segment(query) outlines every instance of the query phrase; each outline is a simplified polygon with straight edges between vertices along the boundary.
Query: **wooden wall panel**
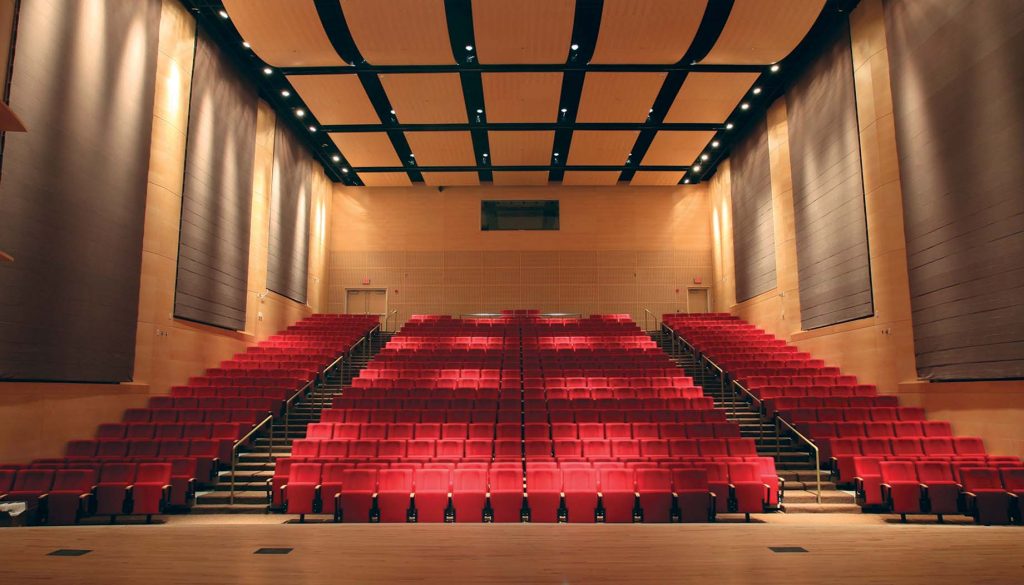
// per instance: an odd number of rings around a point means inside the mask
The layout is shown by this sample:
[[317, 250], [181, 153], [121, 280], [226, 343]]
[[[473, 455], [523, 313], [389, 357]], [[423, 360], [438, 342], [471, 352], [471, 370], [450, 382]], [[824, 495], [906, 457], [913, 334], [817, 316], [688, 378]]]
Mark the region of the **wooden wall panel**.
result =
[[775, 241], [774, 237], [771, 180], [766, 121], [762, 120], [752, 127], [750, 134], [737, 144], [731, 155], [731, 197], [736, 277], [736, 299], [740, 302], [745, 301], [776, 287]]
[[174, 312], [177, 317], [235, 330], [245, 330], [250, 229], [256, 130], [257, 95], [255, 88], [237, 74], [228, 59], [206, 34], [201, 33], [198, 38], [194, 65], [182, 204]]
[[10, 90], [10, 106], [32, 131], [7, 134], [3, 148], [3, 176], [0, 182], [0, 247], [17, 260], [0, 268], [0, 379], [113, 382], [132, 379], [150, 143], [152, 134], [160, 16], [159, 0], [143, 0], [136, 2], [26, 2], [21, 5]]
[[[658, 314], [686, 308], [686, 285], [696, 277], [710, 279], [710, 230], [704, 185], [662, 187], [452, 187], [440, 192], [422, 187], [365, 189], [337, 186], [333, 210], [329, 302], [331, 312], [343, 311], [346, 288], [388, 288], [389, 310], [399, 309], [399, 325], [412, 314], [425, 312], [453, 314], [520, 308], [587, 313], [624, 312], [642, 320], [644, 307]], [[480, 199], [559, 199], [561, 230], [545, 232], [481, 232], [480, 227]]]
[[976, 3], [967, 0], [885, 1], [900, 178], [902, 182], [910, 286], [918, 374], [926, 380], [1024, 378], [1024, 199], [1021, 195], [1024, 173], [1019, 154], [1024, 151], [1024, 71], [1012, 56], [1024, 55], [1024, 4], [1017, 2]]
[[268, 252], [267, 288], [300, 303], [306, 303], [309, 243], [312, 162], [305, 148], [285, 125], [278, 121], [274, 141], [274, 157], [269, 219], [270, 224]]
[[870, 316], [873, 312], [873, 307], [864, 195], [849, 28], [844, 25], [827, 47], [786, 94], [787, 104], [789, 147], [792, 164], [794, 212], [801, 305], [802, 328], [808, 330]]

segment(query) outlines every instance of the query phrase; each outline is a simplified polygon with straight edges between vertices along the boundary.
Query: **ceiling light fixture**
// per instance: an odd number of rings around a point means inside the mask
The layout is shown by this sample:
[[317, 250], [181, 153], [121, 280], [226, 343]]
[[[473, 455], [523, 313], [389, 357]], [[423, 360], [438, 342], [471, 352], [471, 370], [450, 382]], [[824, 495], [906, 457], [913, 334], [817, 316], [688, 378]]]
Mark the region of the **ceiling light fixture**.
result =
[[300, 108], [295, 111], [295, 115], [300, 118], [304, 117], [305, 116], [305, 112], [304, 110]]
[[706, 161], [710, 158], [708, 154], [703, 154], [699, 157], [702, 161]]
[[732, 123], [727, 123], [725, 127], [726, 130], [731, 130], [734, 128], [734, 124]]
[[579, 49], [579, 44], [575, 43], [573, 43], [570, 48], [571, 48], [571, 50], [575, 51]]
[[273, 71], [270, 67], [266, 67], [263, 69], [263, 73], [266, 75], [270, 75], [274, 72]]
[[282, 90], [281, 92], [281, 96], [284, 97], [288, 97], [291, 95], [289, 91], [287, 90]]
[[473, 46], [471, 45], [466, 45], [465, 48], [466, 51], [471, 51], [473, 50]]
[[693, 165], [692, 168], [693, 171], [698, 172], [701, 170], [701, 165], [697, 164], [699, 165]]
[[759, 95], [762, 91], [763, 90], [759, 87], [755, 87], [752, 91], [753, 95]]
[[780, 70], [780, 66], [777, 64], [775, 64], [770, 67], [770, 71], [774, 73], [779, 71]]
[[245, 41], [244, 40], [242, 44], [244, 48], [249, 49], [251, 48], [251, 44], [249, 42]]
[[333, 155], [332, 157], [332, 161], [336, 163], [341, 161], [340, 156], [336, 155]]
[[477, 114], [483, 114], [483, 109], [479, 109], [479, 107], [476, 111]]
[[712, 148], [716, 148], [720, 145], [719, 141], [716, 140], [711, 143]]
[[395, 115], [396, 113], [394, 109], [391, 109], [390, 112], [391, 115]]
[[220, 10], [218, 13], [221, 18], [224, 19], [228, 19], [229, 17], [228, 13], [224, 10]]
[[567, 113], [567, 108], [562, 108], [561, 107], [560, 112], [564, 114]]
[[740, 105], [742, 110], [747, 110], [750, 108], [750, 104], [745, 102]]
[[317, 130], [317, 128], [316, 127], [311, 125], [308, 128], [310, 132], [316, 132]]
[[349, 173], [349, 169], [347, 167], [343, 167], [342, 170], [343, 173]]
[[688, 184], [690, 183], [690, 179], [689, 178], [685, 178], [687, 179], [684, 179], [684, 184]]

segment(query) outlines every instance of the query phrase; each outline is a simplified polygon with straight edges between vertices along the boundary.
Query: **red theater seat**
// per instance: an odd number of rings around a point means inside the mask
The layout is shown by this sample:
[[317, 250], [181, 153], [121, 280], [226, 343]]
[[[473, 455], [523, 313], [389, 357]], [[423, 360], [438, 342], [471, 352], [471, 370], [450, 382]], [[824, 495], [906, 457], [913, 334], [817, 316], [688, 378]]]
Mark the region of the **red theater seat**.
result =
[[526, 474], [527, 500], [530, 511], [530, 522], [559, 522], [559, 512], [561, 503], [562, 481], [562, 473], [557, 469], [528, 469]]
[[1009, 524], [1011, 495], [1003, 486], [998, 470], [994, 468], [975, 468], [970, 467], [961, 469], [961, 477], [964, 487], [966, 510], [968, 514], [974, 517], [977, 523], [988, 525]]
[[336, 518], [341, 521], [351, 523], [369, 522], [377, 485], [377, 469], [346, 469], [341, 474], [341, 489], [336, 498]]
[[672, 479], [670, 471], [666, 469], [637, 469], [636, 474], [636, 484], [642, 518], [644, 523], [666, 523], [670, 521], [672, 513], [673, 502]]
[[451, 492], [451, 472], [447, 469], [419, 469], [414, 472], [414, 482], [415, 494], [414, 499], [417, 522], [444, 522]]
[[109, 515], [112, 519], [118, 515], [132, 513], [132, 505], [129, 488], [135, 479], [136, 463], [107, 463], [101, 468], [99, 480], [95, 489], [96, 503], [96, 515]]
[[490, 502], [493, 513], [493, 522], [520, 522], [524, 499], [523, 482], [521, 469], [491, 469], [490, 476]]
[[307, 514], [319, 512], [319, 488], [321, 477], [321, 463], [296, 463], [291, 465], [287, 482], [283, 487], [283, 496], [287, 513], [300, 515], [300, 520]]
[[456, 522], [479, 522], [483, 520], [484, 511], [487, 504], [488, 482], [486, 469], [473, 469], [460, 467], [455, 469], [453, 473], [452, 490], [452, 501]]
[[[65, 525], [77, 523], [82, 515], [88, 514], [89, 502], [92, 497], [92, 489], [96, 482], [97, 471], [89, 469], [64, 469], [56, 471], [52, 487], [46, 496], [46, 523], [52, 525]], [[4, 491], [0, 484], [0, 492]]]
[[954, 514], [959, 512], [959, 500], [962, 487], [953, 474], [952, 467], [946, 462], [922, 461], [915, 464], [918, 481], [922, 484], [928, 504], [927, 509], [929, 513], [938, 515], [940, 521], [945, 514]]
[[620, 523], [633, 522], [637, 499], [633, 469], [612, 468], [614, 469], [601, 469], [600, 474], [601, 501], [604, 511], [604, 521], [610, 523]]
[[594, 523], [598, 504], [598, 478], [597, 471], [591, 468], [566, 468], [563, 463], [562, 476], [568, 522], [585, 523]]
[[712, 496], [709, 490], [707, 472], [703, 469], [693, 468], [691, 469], [677, 469], [672, 472], [672, 479], [675, 493], [677, 497], [678, 514], [681, 522], [706, 522], [713, 519], [715, 510]]
[[890, 511], [901, 515], [902, 519], [906, 520], [906, 514], [916, 514], [924, 512], [922, 502], [926, 502], [923, 497], [923, 487], [917, 477], [917, 473], [914, 463], [909, 461], [888, 461], [879, 463], [881, 478], [881, 491], [883, 500]]
[[385, 523], [399, 523], [408, 521], [411, 508], [411, 497], [413, 490], [413, 471], [408, 469], [389, 469], [380, 471], [378, 475], [378, 491], [377, 504], [380, 522]]

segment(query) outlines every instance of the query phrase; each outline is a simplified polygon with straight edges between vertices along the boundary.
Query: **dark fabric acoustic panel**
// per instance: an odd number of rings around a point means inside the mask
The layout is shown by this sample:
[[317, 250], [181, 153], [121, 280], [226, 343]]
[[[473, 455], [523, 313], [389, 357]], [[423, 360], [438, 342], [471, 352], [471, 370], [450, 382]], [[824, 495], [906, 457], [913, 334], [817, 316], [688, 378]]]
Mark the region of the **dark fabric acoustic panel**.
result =
[[849, 29], [844, 25], [822, 52], [787, 92], [788, 131], [791, 162], [802, 328], [808, 330], [871, 316], [873, 308], [861, 157]]
[[762, 119], [753, 126], [749, 135], [739, 142], [731, 154], [731, 190], [737, 302], [742, 302], [776, 288], [776, 268], [771, 183], [766, 120]]
[[916, 0], [884, 2], [904, 212], [917, 368], [920, 377], [937, 380], [1022, 378], [1024, 374], [1024, 183], [1024, 66], [1024, 2], [1013, 0]]
[[116, 0], [74, 1], [21, 1], [10, 93], [10, 106], [25, 121], [29, 132], [6, 134], [0, 183], [0, 249], [12, 254], [16, 262], [0, 266], [0, 379], [87, 382], [120, 382], [132, 379], [137, 326], [143, 232], [152, 127], [161, 4], [159, 0]]
[[208, 36], [201, 32], [197, 41], [192, 83], [174, 311], [177, 317], [234, 330], [245, 329], [252, 193], [255, 151], [257, 91], [238, 74], [228, 59]]
[[275, 136], [270, 216], [267, 285], [268, 289], [298, 302], [305, 303], [307, 292], [309, 222], [312, 182], [312, 162], [306, 150], [292, 132], [278, 120]]

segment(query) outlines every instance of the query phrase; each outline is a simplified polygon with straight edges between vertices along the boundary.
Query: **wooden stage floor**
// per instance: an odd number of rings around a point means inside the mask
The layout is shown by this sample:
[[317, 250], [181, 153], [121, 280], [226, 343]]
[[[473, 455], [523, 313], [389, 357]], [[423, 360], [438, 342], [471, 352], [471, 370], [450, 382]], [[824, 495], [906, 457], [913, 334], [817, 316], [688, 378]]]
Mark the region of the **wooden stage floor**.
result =
[[[224, 584], [453, 583], [602, 583], [816, 584], [829, 582], [865, 584], [1024, 584], [1024, 528], [923, 524], [897, 525], [853, 515], [776, 515], [767, 523], [698, 525], [383, 525], [282, 524], [283, 516], [229, 517], [193, 517], [159, 525], [135, 525], [0, 529], [0, 583], [13, 585], [25, 583], [131, 585], [165, 583]], [[51, 556], [56, 549], [91, 550], [83, 556]], [[255, 555], [259, 548], [293, 549], [286, 554]], [[801, 547], [807, 552], [775, 552], [769, 547]]]

